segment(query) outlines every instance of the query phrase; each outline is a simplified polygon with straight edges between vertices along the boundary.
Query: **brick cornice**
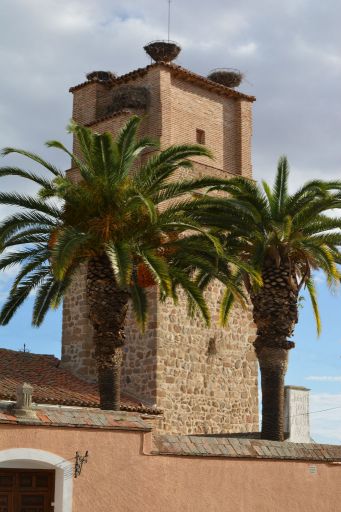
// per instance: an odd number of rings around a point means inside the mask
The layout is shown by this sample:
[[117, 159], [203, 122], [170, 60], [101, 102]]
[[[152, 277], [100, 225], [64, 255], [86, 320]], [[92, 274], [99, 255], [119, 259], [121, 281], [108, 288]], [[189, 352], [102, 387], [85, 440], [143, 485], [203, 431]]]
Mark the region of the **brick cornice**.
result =
[[[177, 76], [187, 81], [194, 83], [199, 86], [222, 95], [233, 97], [237, 99], [243, 99], [252, 102], [256, 100], [255, 96], [248, 95], [222, 85], [173, 63], [160, 62], [149, 65], [143, 68], [139, 68], [135, 70], [114, 79], [105, 84], [108, 87], [128, 82], [144, 75], [148, 73], [150, 69], [159, 68], [167, 69], [175, 76]], [[96, 83], [96, 80], [84, 82], [71, 88], [68, 91], [73, 92], [90, 84]]]

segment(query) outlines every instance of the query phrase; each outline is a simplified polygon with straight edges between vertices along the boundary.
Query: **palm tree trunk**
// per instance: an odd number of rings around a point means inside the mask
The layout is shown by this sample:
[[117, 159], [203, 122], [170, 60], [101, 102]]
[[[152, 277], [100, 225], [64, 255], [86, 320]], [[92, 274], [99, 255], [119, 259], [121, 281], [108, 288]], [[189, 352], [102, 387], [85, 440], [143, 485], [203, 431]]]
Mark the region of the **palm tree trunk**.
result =
[[288, 350], [282, 349], [264, 347], [257, 353], [259, 362], [261, 374], [262, 402], [262, 428], [261, 437], [265, 439], [284, 441], [284, 380], [287, 369], [288, 355]]
[[124, 327], [128, 307], [129, 293], [118, 288], [115, 279], [108, 257], [104, 254], [97, 257], [91, 258], [88, 263], [87, 280], [87, 295], [89, 307], [89, 315], [94, 331], [93, 339], [95, 347], [95, 354], [98, 376], [98, 381], [101, 409], [114, 410], [120, 410], [121, 371], [123, 355], [122, 348], [125, 340]]
[[262, 274], [263, 280], [263, 287], [255, 293], [251, 292], [251, 299], [253, 306], [253, 317], [257, 327], [257, 337], [254, 344], [261, 372], [262, 400], [262, 425], [261, 438], [284, 441], [284, 380], [287, 369], [288, 359], [288, 351], [294, 347], [294, 343], [288, 339], [292, 334], [298, 319], [298, 288], [295, 274], [291, 270], [288, 262], [277, 265], [272, 260], [266, 265]]
[[113, 350], [110, 350], [110, 354], [104, 354], [104, 358], [102, 355], [104, 351], [98, 350], [96, 344], [96, 358], [98, 377], [98, 383], [100, 398], [100, 408], [104, 410], [120, 410], [121, 394], [121, 371], [123, 356], [122, 349], [119, 347]]

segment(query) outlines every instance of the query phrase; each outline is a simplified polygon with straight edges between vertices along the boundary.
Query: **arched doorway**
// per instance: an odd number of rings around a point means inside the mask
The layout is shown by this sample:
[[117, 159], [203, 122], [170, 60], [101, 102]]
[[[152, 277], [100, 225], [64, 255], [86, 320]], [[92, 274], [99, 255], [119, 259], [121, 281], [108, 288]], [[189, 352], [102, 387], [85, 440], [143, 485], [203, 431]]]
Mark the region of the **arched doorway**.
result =
[[0, 499], [0, 512], [72, 512], [73, 463], [57, 455], [46, 451], [27, 448], [16, 448], [0, 451], [0, 496], [2, 503]]
[[54, 512], [55, 471], [50, 469], [27, 469], [5, 468], [0, 468], [0, 512]]

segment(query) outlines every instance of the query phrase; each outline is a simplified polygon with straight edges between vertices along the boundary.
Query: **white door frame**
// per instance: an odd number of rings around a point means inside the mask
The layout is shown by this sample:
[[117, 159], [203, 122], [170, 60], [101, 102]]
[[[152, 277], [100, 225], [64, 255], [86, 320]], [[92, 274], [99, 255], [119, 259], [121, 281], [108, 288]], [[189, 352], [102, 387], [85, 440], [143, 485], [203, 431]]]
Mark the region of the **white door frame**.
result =
[[0, 451], [0, 468], [37, 469], [37, 468], [46, 469], [55, 469], [55, 485], [54, 512], [72, 512], [73, 472], [74, 468], [72, 463], [53, 453], [41, 450], [29, 448], [15, 448]]

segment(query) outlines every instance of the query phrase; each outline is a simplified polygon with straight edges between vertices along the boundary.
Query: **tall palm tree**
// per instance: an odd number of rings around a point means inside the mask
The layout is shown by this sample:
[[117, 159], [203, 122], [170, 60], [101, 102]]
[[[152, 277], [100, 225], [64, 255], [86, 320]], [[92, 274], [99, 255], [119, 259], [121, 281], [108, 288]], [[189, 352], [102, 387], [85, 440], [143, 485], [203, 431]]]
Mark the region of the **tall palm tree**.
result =
[[33, 312], [33, 325], [40, 326], [48, 309], [59, 305], [77, 270], [85, 264], [87, 269], [87, 295], [90, 319], [94, 329], [94, 339], [101, 407], [105, 409], [119, 409], [122, 350], [125, 338], [124, 324], [130, 299], [137, 321], [144, 328], [147, 316], [147, 296], [145, 287], [158, 284], [161, 298], [170, 297], [176, 301], [178, 288], [182, 288], [189, 300], [190, 307], [200, 311], [206, 322], [209, 322], [209, 312], [203, 297], [208, 275], [221, 279], [236, 299], [243, 300], [243, 294], [229, 274], [227, 261], [215, 236], [202, 228], [191, 213], [191, 207], [207, 200], [188, 195], [204, 187], [222, 184], [223, 180], [208, 178], [175, 181], [177, 168], [191, 168], [190, 156], [210, 156], [210, 152], [203, 146], [195, 145], [174, 146], [141, 160], [141, 154], [147, 149], [157, 149], [157, 145], [148, 138], [138, 139], [137, 135], [140, 119], [134, 115], [122, 129], [115, 140], [109, 133], [99, 135], [84, 127], [74, 124], [70, 127], [76, 138], [80, 154], [72, 154], [59, 141], [49, 141], [47, 145], [67, 153], [78, 170], [81, 180], [73, 181], [63, 172], [37, 155], [23, 150], [4, 148], [3, 155], [17, 153], [42, 166], [50, 176], [50, 180], [38, 172], [32, 172], [14, 167], [0, 168], [0, 176], [19, 176], [41, 186], [38, 196], [29, 196], [17, 193], [0, 193], [0, 203], [20, 207], [21, 211], [5, 219], [0, 226], [0, 237], [3, 253], [0, 259], [0, 270], [15, 264], [21, 265], [8, 297], [0, 312], [0, 324], [7, 324], [32, 290], [36, 290]]
[[[215, 205], [208, 205], [205, 214], [198, 212], [197, 221], [212, 225], [224, 231], [224, 242], [226, 246], [261, 274], [263, 285], [259, 286], [256, 281], [251, 282], [247, 273], [243, 269], [236, 271], [236, 279], [246, 287], [253, 307], [253, 317], [258, 331], [254, 344], [261, 372], [262, 400], [262, 438], [280, 440], [284, 439], [284, 380], [288, 363], [288, 351], [296, 345], [291, 339], [298, 317], [299, 294], [305, 287], [310, 297], [316, 320], [318, 335], [321, 328], [314, 278], [319, 270], [323, 272], [329, 286], [338, 285], [340, 278], [338, 266], [341, 262], [341, 218], [328, 216], [329, 211], [341, 209], [341, 182], [324, 182], [320, 180], [309, 181], [293, 194], [288, 193], [289, 166], [286, 157], [281, 157], [272, 189], [265, 181], [261, 185], [240, 177], [229, 180], [225, 185], [215, 187], [228, 193], [230, 197], [221, 199], [219, 208]], [[222, 307], [222, 322], [225, 323], [235, 298], [227, 288]]]

